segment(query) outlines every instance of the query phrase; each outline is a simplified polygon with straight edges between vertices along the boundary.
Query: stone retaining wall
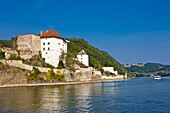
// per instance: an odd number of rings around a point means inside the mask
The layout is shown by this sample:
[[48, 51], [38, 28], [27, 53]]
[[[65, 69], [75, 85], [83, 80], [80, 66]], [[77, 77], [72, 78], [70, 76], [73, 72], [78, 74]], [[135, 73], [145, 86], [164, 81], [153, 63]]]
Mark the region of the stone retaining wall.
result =
[[[87, 68], [81, 68], [78, 70], [75, 71], [77, 72], [71, 72], [70, 70], [64, 69], [60, 69], [61, 73], [64, 73], [62, 74], [66, 75], [66, 81], [90, 81], [92, 77], [92, 74], [93, 68], [91, 67]], [[17, 67], [23, 69], [31, 71], [33, 70], [33, 67], [39, 68], [37, 69], [41, 72], [47, 72], [52, 69], [48, 68], [41, 67], [31, 66], [23, 63], [22, 60], [0, 60], [0, 62], [4, 64], [4, 65], [8, 65], [13, 67]], [[57, 70], [59, 69], [53, 69], [54, 72], [57, 73]]]

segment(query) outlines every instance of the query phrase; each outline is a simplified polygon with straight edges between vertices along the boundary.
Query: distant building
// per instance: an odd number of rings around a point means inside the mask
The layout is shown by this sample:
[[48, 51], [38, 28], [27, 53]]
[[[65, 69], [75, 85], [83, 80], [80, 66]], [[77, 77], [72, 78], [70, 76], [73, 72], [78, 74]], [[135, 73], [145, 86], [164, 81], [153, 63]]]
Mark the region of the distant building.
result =
[[133, 66], [144, 67], [144, 64], [142, 63], [137, 63], [133, 64], [125, 64], [124, 67], [129, 67]]
[[83, 50], [81, 51], [77, 54], [77, 56], [78, 60], [82, 63], [87, 66], [89, 66], [89, 57], [85, 51]]
[[63, 51], [63, 53], [67, 53], [67, 41], [63, 38], [61, 37], [59, 33], [54, 30], [49, 30], [51, 31], [42, 32], [40, 33], [41, 43], [41, 48], [42, 58], [43, 58], [46, 60], [44, 61], [54, 66], [55, 67], [57, 67], [59, 63], [60, 57], [62, 53]]
[[122, 65], [125, 67], [131, 67], [131, 64], [124, 64], [126, 65]]
[[112, 74], [118, 75], [118, 71], [114, 71], [114, 67], [103, 67], [104, 71], [108, 71]]

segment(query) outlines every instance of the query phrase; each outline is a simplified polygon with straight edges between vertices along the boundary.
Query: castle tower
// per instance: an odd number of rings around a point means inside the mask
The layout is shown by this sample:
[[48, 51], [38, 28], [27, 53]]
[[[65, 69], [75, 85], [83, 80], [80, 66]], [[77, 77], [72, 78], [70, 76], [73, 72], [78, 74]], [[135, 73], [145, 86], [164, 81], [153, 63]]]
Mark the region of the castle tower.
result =
[[78, 60], [84, 64], [84, 65], [89, 66], [89, 58], [87, 54], [83, 49], [82, 51], [80, 51], [77, 55]]

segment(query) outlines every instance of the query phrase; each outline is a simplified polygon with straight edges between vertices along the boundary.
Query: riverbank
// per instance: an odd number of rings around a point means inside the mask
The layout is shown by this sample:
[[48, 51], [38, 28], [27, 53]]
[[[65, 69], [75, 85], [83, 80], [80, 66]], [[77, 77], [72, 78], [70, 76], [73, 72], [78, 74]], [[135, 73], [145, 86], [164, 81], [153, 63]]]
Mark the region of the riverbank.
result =
[[63, 82], [49, 83], [38, 83], [24, 84], [12, 84], [4, 85], [0, 85], [0, 88], [17, 87], [27, 87], [42, 86], [50, 86], [65, 85], [69, 85], [84, 84], [98, 83], [110, 81], [124, 80], [128, 80], [126, 79], [109, 79], [107, 80], [103, 80], [89, 81], [74, 82]]

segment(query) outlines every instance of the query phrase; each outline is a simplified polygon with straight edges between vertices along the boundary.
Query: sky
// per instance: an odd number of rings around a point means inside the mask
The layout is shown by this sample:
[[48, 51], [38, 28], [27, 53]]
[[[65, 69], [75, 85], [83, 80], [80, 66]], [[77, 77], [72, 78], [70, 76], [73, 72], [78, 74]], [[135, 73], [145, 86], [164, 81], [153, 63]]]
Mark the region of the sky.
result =
[[13, 36], [30, 33], [39, 34], [41, 29], [43, 31], [54, 29], [63, 37], [72, 38], [72, 37], [81, 38], [85, 39], [88, 43], [92, 45], [101, 50], [107, 51], [109, 54], [122, 64], [143, 63], [154, 62], [152, 63], [170, 64], [170, 0], [0, 0], [0, 40], [9, 40]]

